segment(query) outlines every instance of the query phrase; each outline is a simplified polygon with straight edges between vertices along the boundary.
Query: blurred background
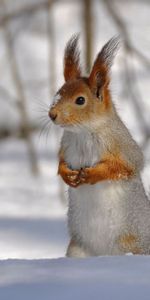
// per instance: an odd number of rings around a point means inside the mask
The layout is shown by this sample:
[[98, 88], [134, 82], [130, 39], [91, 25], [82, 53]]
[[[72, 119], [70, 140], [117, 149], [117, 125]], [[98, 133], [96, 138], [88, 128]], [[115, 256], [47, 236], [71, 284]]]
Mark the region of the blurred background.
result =
[[62, 131], [52, 126], [48, 118], [48, 108], [56, 91], [63, 83], [63, 54], [65, 45], [71, 35], [77, 32], [81, 33], [80, 42], [83, 70], [89, 71], [96, 54], [107, 40], [116, 34], [120, 34], [122, 39], [122, 47], [116, 58], [112, 71], [112, 78], [111, 87], [113, 98], [119, 113], [135, 139], [142, 147], [145, 157], [145, 168], [142, 174], [143, 181], [147, 194], [149, 194], [150, 184], [150, 40], [150, 0], [55, 0], [0, 0], [0, 7], [0, 259], [9, 258], [38, 258], [63, 256], [68, 242], [68, 237], [66, 221], [67, 201], [67, 188], [57, 176], [57, 169], [58, 163], [57, 156]]

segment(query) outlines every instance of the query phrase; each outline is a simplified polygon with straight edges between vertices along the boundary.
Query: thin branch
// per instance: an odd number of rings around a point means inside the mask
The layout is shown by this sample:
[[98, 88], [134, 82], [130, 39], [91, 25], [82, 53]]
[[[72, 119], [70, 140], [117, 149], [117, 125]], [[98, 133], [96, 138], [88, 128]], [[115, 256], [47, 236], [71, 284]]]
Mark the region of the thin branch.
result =
[[[132, 71], [131, 68], [130, 70], [126, 59], [125, 64], [125, 72], [126, 82], [130, 92], [129, 91], [129, 96], [133, 99], [133, 103], [138, 120], [140, 120], [141, 129], [144, 137], [143, 146], [146, 145], [147, 140], [150, 138], [150, 129], [148, 125], [147, 125], [142, 112], [140, 104], [142, 101], [142, 96], [141, 98], [139, 89], [137, 92], [137, 84], [136, 87], [136, 91], [133, 87], [132, 81], [137, 83], [137, 77], [132, 63]], [[106, 8], [124, 39], [124, 45], [126, 53], [130, 54], [130, 56], [135, 54], [146, 67], [150, 67], [150, 61], [137, 49], [132, 45], [125, 23], [118, 13], [118, 11], [114, 4], [114, 1], [108, 0], [102, 0]]]
[[[143, 146], [150, 137], [150, 128], [147, 124], [144, 118], [141, 107], [140, 103], [142, 103], [142, 97], [140, 93], [140, 91], [137, 86], [137, 77], [134, 69], [132, 64], [132, 69], [129, 69], [129, 66], [126, 58], [124, 56], [125, 62], [125, 71], [126, 81], [129, 91], [129, 95], [133, 100], [134, 107], [137, 118], [140, 122], [140, 124], [144, 139], [143, 140]], [[136, 83], [136, 89], [134, 88], [133, 87], [133, 82]]]
[[48, 42], [48, 46], [49, 50], [48, 57], [49, 62], [48, 65], [49, 83], [51, 95], [54, 95], [56, 87], [56, 64], [55, 55], [56, 57], [55, 40], [54, 23], [52, 9], [53, 8], [52, 6], [54, 2], [54, 0], [49, 0], [48, 3], [48, 7], [47, 24]]
[[[38, 173], [38, 167], [37, 162], [36, 155], [32, 141], [32, 140], [28, 124], [28, 117], [25, 104], [26, 100], [24, 92], [24, 90], [20, 76], [18, 66], [14, 49], [12, 42], [12, 39], [9, 26], [4, 25], [4, 34], [5, 42], [7, 49], [7, 57], [9, 62], [10, 68], [10, 69], [18, 95], [19, 101], [19, 106], [21, 117], [22, 123], [22, 127], [24, 127], [24, 135], [26, 138], [27, 143], [28, 147], [29, 156], [33, 173], [36, 174]], [[3, 0], [3, 6], [5, 10], [5, 0]]]
[[109, 0], [101, 0], [103, 3], [106, 9], [116, 25], [124, 40], [124, 45], [127, 51], [129, 52], [133, 52], [137, 57], [145, 66], [150, 68], [150, 60], [133, 45], [132, 44], [130, 40], [126, 25], [125, 24], [122, 17], [118, 14], [118, 10], [116, 6], [115, 5], [115, 1]]
[[5, 11], [5, 15], [0, 18], [0, 26], [2, 26], [6, 25], [6, 23], [11, 21], [16, 20], [16, 19], [26, 15], [28, 16], [36, 11], [40, 10], [44, 8], [48, 8], [48, 1], [43, 1], [43, 2], [32, 5], [30, 5], [26, 7], [19, 9], [13, 12], [7, 13]]
[[12, 107], [13, 105], [13, 108], [15, 108], [19, 106], [19, 100], [9, 93], [9, 92], [5, 87], [1, 86], [0, 87], [0, 93], [2, 97], [1, 99], [0, 97], [1, 101], [2, 99], [7, 101]]
[[[53, 5], [54, 1], [53, 0], [49, 0], [48, 12], [47, 25], [48, 39], [49, 53], [49, 57], [48, 55], [49, 62], [48, 66], [49, 68], [48, 72], [49, 76], [49, 84], [51, 95], [52, 97], [56, 91], [56, 60], [55, 58], [56, 54], [56, 50], [55, 46], [56, 46], [54, 27], [55, 23], [54, 24], [53, 13]], [[58, 194], [59, 192], [59, 197], [61, 201], [62, 204], [64, 205], [66, 201], [65, 196], [65, 192], [64, 185], [63, 181], [59, 178], [58, 181], [59, 186]], [[56, 134], [58, 135], [55, 128], [53, 128], [55, 136]], [[58, 139], [59, 141], [59, 138]]]
[[[0, 26], [2, 26], [6, 24], [6, 23], [17, 19], [23, 16], [27, 16], [32, 14], [37, 11], [42, 9], [46, 9], [47, 10], [49, 6], [49, 0], [44, 0], [40, 2], [35, 4], [25, 6], [22, 8], [18, 9], [15, 11], [7, 13], [5, 12], [3, 16], [0, 17]], [[64, 3], [68, 2], [69, 4], [71, 0], [63, 0]], [[53, 2], [63, 2], [60, 0], [53, 0]], [[80, 2], [80, 0], [76, 0], [79, 2]], [[72, 0], [73, 3], [74, 0]], [[4, 0], [0, 0], [2, 1]]]
[[89, 72], [91, 67], [92, 59], [92, 55], [93, 49], [92, 45], [93, 45], [92, 39], [93, 41], [93, 30], [92, 13], [92, 1], [90, 0], [83, 0], [83, 15], [84, 27], [85, 45], [85, 49], [86, 67], [86, 71]]

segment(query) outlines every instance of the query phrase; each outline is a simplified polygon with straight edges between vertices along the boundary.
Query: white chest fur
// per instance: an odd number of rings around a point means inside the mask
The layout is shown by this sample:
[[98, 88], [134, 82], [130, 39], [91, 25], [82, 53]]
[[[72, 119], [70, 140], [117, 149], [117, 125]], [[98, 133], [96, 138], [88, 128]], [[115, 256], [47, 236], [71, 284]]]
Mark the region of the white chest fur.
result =
[[[69, 208], [68, 215], [69, 229], [72, 236], [74, 236], [83, 243], [89, 250], [90, 248], [91, 255], [95, 255], [112, 254], [111, 251], [115, 237], [119, 235], [119, 231], [121, 228], [123, 218], [122, 215], [122, 199], [125, 195], [125, 192], [120, 183], [115, 183], [107, 181], [106, 182], [90, 185], [85, 184], [75, 189], [73, 188], [69, 188]], [[100, 160], [101, 155], [104, 150], [101, 140], [95, 136], [87, 134], [74, 134], [69, 132], [64, 135], [62, 142], [65, 155], [65, 159], [68, 165], [73, 169], [78, 169], [85, 167], [92, 166]], [[110, 253], [108, 253], [108, 249], [110, 249]]]
[[76, 133], [68, 132], [64, 134], [63, 141], [63, 148], [65, 151], [65, 160], [72, 169], [79, 169], [84, 167], [88, 167], [92, 166], [97, 163], [100, 159], [103, 148], [100, 138], [97, 136], [86, 132], [80, 133]]

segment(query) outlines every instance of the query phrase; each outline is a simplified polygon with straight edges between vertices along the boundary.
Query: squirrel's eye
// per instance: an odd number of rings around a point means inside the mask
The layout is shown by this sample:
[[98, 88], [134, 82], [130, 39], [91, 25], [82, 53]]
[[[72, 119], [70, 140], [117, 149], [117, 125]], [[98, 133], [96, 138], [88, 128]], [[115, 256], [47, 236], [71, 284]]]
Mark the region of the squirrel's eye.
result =
[[77, 105], [83, 105], [85, 102], [85, 98], [81, 96], [77, 98], [75, 102]]

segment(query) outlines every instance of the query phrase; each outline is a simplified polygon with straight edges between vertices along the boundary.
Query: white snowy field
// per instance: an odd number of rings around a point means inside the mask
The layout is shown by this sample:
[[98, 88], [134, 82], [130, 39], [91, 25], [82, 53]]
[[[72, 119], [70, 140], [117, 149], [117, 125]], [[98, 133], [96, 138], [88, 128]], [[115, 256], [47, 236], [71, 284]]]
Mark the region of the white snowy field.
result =
[[96, 300], [100, 299], [105, 300], [150, 300], [150, 257], [142, 256], [123, 256], [121, 257], [105, 257], [82, 259], [71, 259], [65, 258], [46, 260], [8, 260], [0, 261], [0, 300], [34, 300], [75, 300], [77, 299]]
[[[56, 150], [56, 144], [52, 137], [49, 143], [45, 144], [45, 139], [39, 142], [39, 135], [35, 141], [37, 149], [37, 153], [39, 160], [39, 166], [40, 172], [38, 176], [34, 177], [31, 172], [27, 152], [27, 148], [26, 144], [23, 140], [11, 139], [6, 140], [0, 144], [0, 259], [13, 258], [23, 258], [27, 259], [36, 258], [54, 258], [64, 256], [68, 241], [68, 235], [66, 223], [66, 205], [60, 202], [57, 171]], [[64, 194], [67, 200], [67, 194], [64, 188]], [[49, 148], [49, 152], [45, 150]]]

